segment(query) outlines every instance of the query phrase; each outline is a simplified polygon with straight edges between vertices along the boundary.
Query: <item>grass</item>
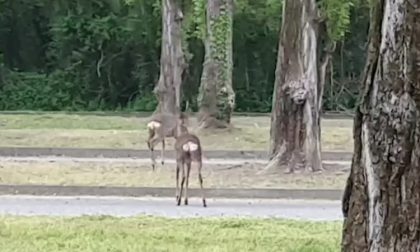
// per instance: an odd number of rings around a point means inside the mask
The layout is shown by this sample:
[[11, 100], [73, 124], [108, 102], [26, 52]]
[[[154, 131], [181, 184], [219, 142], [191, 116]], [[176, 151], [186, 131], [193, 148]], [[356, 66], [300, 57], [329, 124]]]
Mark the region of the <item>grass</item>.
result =
[[[0, 163], [0, 184], [27, 184], [50, 185], [68, 185], [101, 186], [174, 187], [175, 179], [174, 164], [167, 164], [163, 167], [159, 167], [153, 173], [150, 164], [140, 164], [133, 162], [111, 161], [103, 162], [91, 162], [61, 161], [57, 162], [37, 161], [17, 161], [5, 160]], [[330, 167], [321, 173], [309, 174], [305, 173], [299, 174], [257, 174], [265, 166], [262, 164], [244, 164], [240, 166], [224, 165], [204, 165], [203, 169], [204, 183], [205, 188], [276, 188], [299, 189], [340, 189], [344, 187], [348, 172], [339, 167]], [[199, 188], [196, 169], [192, 168], [190, 183], [191, 188]]]
[[[145, 126], [147, 118], [116, 116], [84, 115], [73, 115], [52, 113], [54, 114], [0, 114], [0, 140], [1, 146], [18, 147], [69, 147], [92, 148], [123, 148], [146, 149], [147, 132]], [[196, 121], [192, 120], [190, 129], [198, 134], [202, 140], [204, 149], [209, 150], [266, 150], [269, 145], [269, 117], [264, 116], [256, 117], [233, 117], [234, 130], [218, 130], [207, 132], [195, 132]], [[330, 119], [322, 121], [322, 150], [339, 151], [352, 151], [352, 120], [346, 119], [335, 120]], [[167, 149], [172, 148], [173, 140], [169, 139]]]
[[46, 251], [69, 252], [98, 252], [107, 251], [111, 252], [166, 251], [176, 252], [203, 251], [227, 251], [302, 252], [320, 252], [339, 251], [339, 245], [341, 233], [341, 222], [309, 222], [289, 221], [274, 219], [265, 220], [249, 219], [172, 219], [147, 217], [125, 218], [101, 217], [79, 217], [75, 218], [53, 217], [0, 217], [0, 246], [2, 252], [42, 252]]

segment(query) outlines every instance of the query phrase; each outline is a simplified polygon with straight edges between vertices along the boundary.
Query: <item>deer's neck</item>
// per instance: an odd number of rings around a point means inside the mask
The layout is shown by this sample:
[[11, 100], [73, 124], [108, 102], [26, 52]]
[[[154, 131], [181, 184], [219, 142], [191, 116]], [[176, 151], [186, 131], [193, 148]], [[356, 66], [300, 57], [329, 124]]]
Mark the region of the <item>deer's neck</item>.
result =
[[175, 133], [177, 138], [183, 135], [188, 134], [188, 131], [186, 127], [182, 125], [181, 125], [179, 126], [178, 126]]

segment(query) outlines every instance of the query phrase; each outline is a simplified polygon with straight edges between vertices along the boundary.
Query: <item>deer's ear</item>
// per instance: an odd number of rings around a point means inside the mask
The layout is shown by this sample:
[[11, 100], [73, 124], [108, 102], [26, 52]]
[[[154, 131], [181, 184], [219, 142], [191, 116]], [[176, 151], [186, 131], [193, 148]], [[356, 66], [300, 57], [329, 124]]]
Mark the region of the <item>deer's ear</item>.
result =
[[178, 117], [178, 121], [179, 123], [184, 125], [188, 124], [188, 116], [185, 116], [187, 115], [183, 112], [181, 112]]

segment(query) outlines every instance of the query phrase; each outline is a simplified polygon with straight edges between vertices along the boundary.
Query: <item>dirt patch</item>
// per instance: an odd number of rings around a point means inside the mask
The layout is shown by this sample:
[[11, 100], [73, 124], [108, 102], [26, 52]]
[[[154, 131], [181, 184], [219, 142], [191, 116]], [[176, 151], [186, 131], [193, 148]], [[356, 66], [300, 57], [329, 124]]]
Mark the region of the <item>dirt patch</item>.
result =
[[[8, 147], [67, 147], [90, 148], [107, 148], [130, 149], [146, 149], [147, 132], [144, 130], [95, 130], [77, 129], [73, 130], [63, 129], [24, 129], [20, 130], [12, 129], [0, 130], [0, 140], [1, 146]], [[267, 150], [269, 145], [269, 128], [242, 128], [229, 131], [223, 130], [208, 132], [198, 132], [204, 150]], [[345, 151], [349, 152], [353, 149], [351, 129], [335, 128], [330, 128], [322, 133], [322, 146], [323, 150], [336, 151]], [[173, 150], [174, 139], [167, 139], [166, 150]], [[157, 149], [162, 147], [158, 144]]]
[[[159, 167], [153, 172], [149, 164], [137, 164], [133, 162], [114, 162], [110, 163], [68, 161], [47, 161], [9, 160], [0, 163], [0, 180], [1, 184], [58, 185], [103, 186], [144, 187], [175, 187], [175, 179], [174, 165], [168, 164], [163, 167]], [[336, 166], [326, 165], [326, 169], [323, 173], [286, 174], [280, 173], [258, 175], [265, 165], [247, 163], [235, 165], [205, 165], [203, 169], [204, 185], [208, 188], [254, 188], [317, 189], [342, 189], [348, 174], [348, 165]], [[190, 177], [190, 187], [198, 187], [197, 174], [194, 167]]]
[[[148, 118], [113, 116], [71, 115], [60, 114], [22, 115], [0, 115], [0, 140], [1, 146], [20, 147], [64, 147], [97, 148], [142, 149], [146, 149], [147, 132], [145, 126]], [[232, 122], [234, 126], [232, 130], [196, 131], [197, 123], [193, 117], [189, 126], [191, 131], [197, 133], [201, 139], [204, 150], [267, 150], [269, 145], [269, 138], [270, 118], [266, 116], [254, 117], [233, 117]], [[339, 151], [352, 151], [352, 120], [346, 119], [327, 119], [322, 121], [322, 150]], [[173, 149], [173, 139], [168, 139], [167, 149]]]
[[[58, 156], [80, 158], [150, 158], [150, 153], [148, 150], [124, 149], [103, 149], [81, 148], [54, 148], [32, 147], [0, 147], [0, 157], [45, 157]], [[259, 159], [268, 160], [268, 155], [267, 151], [258, 151], [252, 150], [248, 151], [234, 150], [208, 150], [203, 153], [204, 159], [245, 159], [250, 160]], [[330, 161], [351, 161], [352, 156], [352, 152], [332, 152], [324, 151], [322, 154], [322, 159]], [[175, 158], [175, 153], [172, 149], [165, 152], [165, 158]], [[156, 157], [160, 159], [160, 151], [157, 151]]]
[[[77, 129], [108, 130], [116, 129], [125, 130], [135, 130], [143, 128], [151, 114], [146, 114], [133, 113], [129, 115], [118, 113], [103, 113], [99, 114], [91, 113], [56, 113], [52, 112], [18, 113], [10, 113], [0, 112], [0, 127], [4, 129]], [[260, 115], [255, 115], [250, 114], [246, 115], [234, 115], [232, 119], [232, 124], [236, 127], [240, 128], [248, 126], [257, 127], [270, 127], [270, 114]], [[327, 127], [339, 127], [352, 128], [353, 122], [353, 117], [348, 117], [326, 116], [324, 115], [321, 122], [322, 128]], [[192, 123], [189, 126], [194, 128], [197, 127], [197, 122], [193, 115], [188, 122]]]

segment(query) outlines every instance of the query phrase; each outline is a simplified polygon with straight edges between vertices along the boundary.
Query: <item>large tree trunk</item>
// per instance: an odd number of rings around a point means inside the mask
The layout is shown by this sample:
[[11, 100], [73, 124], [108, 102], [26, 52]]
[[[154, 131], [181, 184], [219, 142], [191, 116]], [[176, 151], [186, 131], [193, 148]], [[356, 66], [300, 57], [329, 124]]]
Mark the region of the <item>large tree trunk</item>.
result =
[[176, 112], [180, 111], [181, 97], [181, 91], [182, 77], [183, 73], [186, 68], [186, 63], [182, 47], [182, 24], [183, 14], [178, 0], [162, 0], [162, 40], [160, 66], [160, 76], [155, 88], [154, 91], [159, 102], [155, 112], [156, 113], [164, 112], [173, 114]]
[[235, 103], [235, 95], [232, 86], [232, 67], [233, 69], [232, 48], [233, 0], [207, 0], [207, 33], [205, 43], [205, 58], [198, 99], [199, 109], [199, 116], [198, 118], [201, 128], [209, 128], [226, 127], [230, 122]]
[[315, 0], [285, 0], [283, 7], [283, 20], [281, 29], [275, 83], [271, 121], [271, 130], [270, 134], [271, 142], [270, 149], [271, 161], [267, 167], [268, 170], [278, 170], [286, 164], [286, 172], [292, 172], [298, 168], [304, 168], [308, 170], [317, 171], [322, 169], [320, 139], [320, 115], [323, 81], [319, 79], [323, 75], [318, 73], [318, 25], [318, 10]]
[[350, 173], [343, 198], [343, 214], [345, 218], [343, 228], [342, 251], [390, 251], [409, 252], [420, 251], [420, 36], [419, 1], [393, 0], [376, 0], [372, 2], [369, 52], [363, 82], [362, 102], [357, 110], [354, 125], [355, 150]]

